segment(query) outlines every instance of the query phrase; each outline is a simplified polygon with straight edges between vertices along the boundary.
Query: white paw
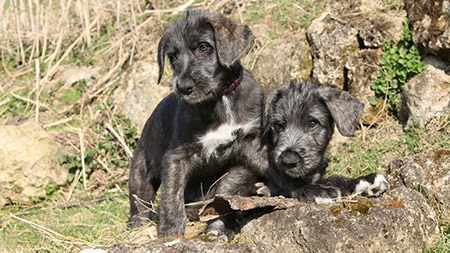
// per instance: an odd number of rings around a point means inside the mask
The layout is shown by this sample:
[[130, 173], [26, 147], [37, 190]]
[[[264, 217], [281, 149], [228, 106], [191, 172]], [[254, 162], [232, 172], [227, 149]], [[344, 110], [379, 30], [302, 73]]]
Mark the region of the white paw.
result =
[[374, 196], [378, 196], [387, 191], [390, 187], [389, 183], [388, 182], [384, 176], [380, 174], [376, 174], [375, 178], [374, 178], [372, 183], [368, 182], [367, 180], [363, 179], [356, 185], [355, 189], [355, 193], [361, 193], [366, 196], [370, 197]]

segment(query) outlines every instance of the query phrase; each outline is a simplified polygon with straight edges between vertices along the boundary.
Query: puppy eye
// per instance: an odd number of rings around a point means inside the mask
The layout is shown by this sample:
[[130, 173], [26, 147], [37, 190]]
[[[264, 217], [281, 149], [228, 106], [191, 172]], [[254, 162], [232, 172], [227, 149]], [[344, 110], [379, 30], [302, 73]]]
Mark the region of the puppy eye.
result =
[[208, 43], [202, 43], [198, 46], [198, 49], [201, 53], [205, 53], [206, 52], [211, 48]]
[[277, 123], [274, 123], [272, 127], [274, 131], [278, 133], [282, 132], [285, 128], [285, 124], [284, 124], [280, 122], [275, 122]]
[[309, 123], [309, 127], [310, 129], [314, 129], [317, 128], [318, 124], [319, 125], [317, 121], [313, 120], [312, 119]]

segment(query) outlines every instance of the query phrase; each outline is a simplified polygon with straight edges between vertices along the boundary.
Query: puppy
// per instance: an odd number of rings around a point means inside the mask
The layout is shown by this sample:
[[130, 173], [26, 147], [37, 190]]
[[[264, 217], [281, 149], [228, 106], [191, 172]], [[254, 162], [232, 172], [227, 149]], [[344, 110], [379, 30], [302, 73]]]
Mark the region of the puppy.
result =
[[[347, 92], [340, 90], [305, 81], [300, 83], [293, 81], [266, 93], [265, 102], [265, 110], [259, 142], [259, 148], [248, 148], [245, 153], [252, 166], [235, 168], [229, 171], [224, 179], [234, 178], [233, 183], [226, 182], [220, 186], [234, 187], [244, 194], [273, 196], [280, 195], [294, 198], [306, 202], [326, 203], [344, 194], [349, 194], [359, 192], [366, 196], [376, 196], [389, 189], [389, 185], [384, 176], [375, 173], [357, 178], [348, 178], [337, 174], [325, 179], [327, 163], [325, 156], [326, 149], [333, 133], [335, 124], [342, 135], [347, 136], [353, 136], [362, 110], [364, 105]], [[234, 215], [229, 215], [210, 222], [204, 233], [216, 235], [225, 235], [229, 241], [234, 234], [237, 227]], [[248, 191], [241, 191], [245, 186]]]
[[389, 185], [384, 176], [377, 174], [372, 174], [354, 179], [338, 175], [334, 175], [328, 178], [323, 177], [326, 172], [327, 163], [325, 152], [332, 136], [335, 123], [340, 133], [345, 136], [353, 136], [363, 108], [363, 104], [346, 92], [341, 90], [309, 82], [293, 82], [283, 85], [269, 93], [266, 98], [267, 103], [264, 124], [264, 140], [266, 141], [269, 163], [267, 182], [272, 193], [296, 198], [303, 201], [312, 201], [319, 202], [328, 201], [341, 195], [360, 192], [367, 196], [372, 196], [380, 194], [389, 189]]
[[216, 13], [207, 13], [190, 10], [170, 25], [160, 40], [158, 48], [159, 80], [163, 74], [166, 54], [174, 73], [172, 84], [173, 92], [160, 102], [146, 123], [134, 153], [129, 179], [131, 227], [140, 226], [149, 219], [149, 205], [154, 199], [157, 190], [161, 184], [161, 198], [158, 211], [159, 219], [157, 230], [160, 237], [184, 234], [186, 223], [185, 203], [211, 197], [217, 193], [236, 194], [246, 190], [246, 186], [234, 186], [234, 180], [240, 182], [241, 178], [248, 177], [248, 171], [236, 171], [233, 175], [222, 180], [213, 190], [209, 191], [217, 180], [226, 174], [228, 168], [251, 167], [243, 153], [252, 145], [259, 136], [264, 92], [262, 88], [247, 70], [241, 65], [239, 58], [251, 41], [252, 33], [248, 26]]

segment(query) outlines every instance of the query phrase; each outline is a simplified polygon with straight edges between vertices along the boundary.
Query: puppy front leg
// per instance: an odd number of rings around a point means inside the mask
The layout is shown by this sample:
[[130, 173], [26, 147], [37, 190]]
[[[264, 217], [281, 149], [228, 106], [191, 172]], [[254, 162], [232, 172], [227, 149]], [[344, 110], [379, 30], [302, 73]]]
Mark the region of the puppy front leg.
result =
[[168, 162], [167, 166], [161, 176], [162, 181], [161, 190], [161, 200], [159, 206], [159, 222], [157, 227], [158, 235], [159, 237], [182, 236], [184, 235], [186, 224], [186, 218], [187, 220], [184, 204], [184, 192], [187, 181], [187, 174], [188, 168], [186, 167], [186, 163], [180, 162]]
[[373, 173], [366, 176], [362, 176], [357, 178], [348, 178], [344, 176], [340, 175], [333, 175], [325, 179], [321, 179], [318, 183], [322, 185], [338, 187], [344, 195], [349, 194], [356, 193], [360, 193], [365, 196], [369, 197], [378, 196], [387, 191], [391, 187], [387, 181], [384, 176], [380, 174]]

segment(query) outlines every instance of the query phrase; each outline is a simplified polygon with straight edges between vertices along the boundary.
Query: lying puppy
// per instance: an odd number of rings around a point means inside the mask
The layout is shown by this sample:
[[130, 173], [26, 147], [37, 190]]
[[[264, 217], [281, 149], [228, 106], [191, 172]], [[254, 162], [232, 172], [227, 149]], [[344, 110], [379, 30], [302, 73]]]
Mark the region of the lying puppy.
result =
[[[342, 135], [347, 136], [353, 136], [362, 110], [364, 105], [347, 92], [309, 82], [298, 83], [293, 81], [266, 93], [265, 102], [265, 110], [259, 149], [248, 149], [246, 154], [253, 163], [251, 167], [240, 167], [230, 170], [225, 178], [234, 177], [233, 185], [225, 184], [231, 187], [241, 188], [245, 185], [252, 194], [271, 196], [281, 195], [298, 199], [299, 201], [321, 203], [328, 202], [344, 194], [361, 193], [366, 196], [376, 196], [389, 189], [389, 185], [384, 176], [376, 173], [354, 179], [338, 175], [325, 178], [327, 163], [325, 152], [333, 133], [335, 124]], [[232, 215], [212, 221], [204, 232], [215, 235], [226, 235], [230, 241], [236, 227]], [[258, 180], [263, 180], [255, 184], [251, 183]]]
[[327, 163], [325, 152], [333, 133], [335, 123], [340, 133], [345, 136], [353, 136], [364, 105], [347, 92], [309, 82], [292, 82], [281, 86], [270, 92], [266, 98], [267, 103], [264, 124], [264, 135], [267, 142], [268, 159], [270, 164], [267, 178], [272, 194], [279, 194], [305, 201], [321, 202], [325, 199], [335, 198], [341, 195], [359, 192], [367, 196], [379, 195], [389, 189], [389, 185], [384, 176], [377, 174], [372, 174], [354, 179], [338, 175], [334, 175], [328, 178], [323, 177], [326, 171]]
[[[256, 148], [246, 147], [254, 144], [259, 135], [261, 121], [263, 98], [263, 89], [252, 76], [240, 63], [239, 58], [251, 41], [252, 33], [248, 26], [216, 13], [204, 13], [191, 10], [170, 25], [160, 40], [158, 48], [159, 81], [164, 71], [165, 56], [167, 54], [174, 72], [172, 87], [174, 92], [161, 101], [146, 123], [134, 153], [129, 179], [131, 227], [140, 226], [148, 220], [150, 215], [149, 205], [154, 199], [157, 190], [161, 184], [161, 200], [159, 206], [158, 236], [184, 235], [186, 222], [185, 202], [197, 201], [203, 197], [208, 198], [217, 193], [237, 194], [248, 187], [233, 186], [234, 176], [223, 179], [207, 196], [203, 196], [214, 183], [230, 168], [243, 166], [251, 169], [243, 150]], [[233, 175], [249, 174], [248, 171], [236, 171]]]

